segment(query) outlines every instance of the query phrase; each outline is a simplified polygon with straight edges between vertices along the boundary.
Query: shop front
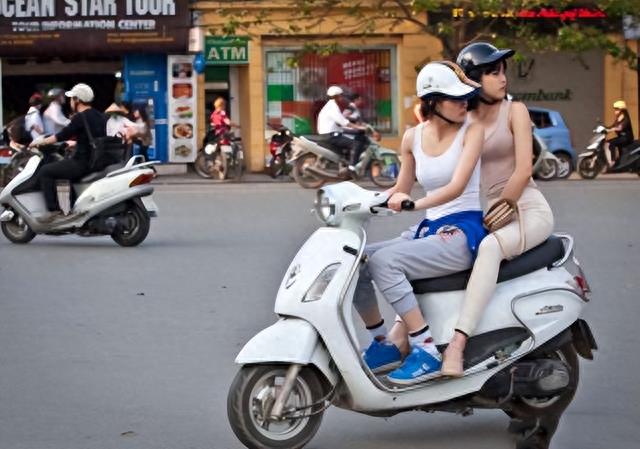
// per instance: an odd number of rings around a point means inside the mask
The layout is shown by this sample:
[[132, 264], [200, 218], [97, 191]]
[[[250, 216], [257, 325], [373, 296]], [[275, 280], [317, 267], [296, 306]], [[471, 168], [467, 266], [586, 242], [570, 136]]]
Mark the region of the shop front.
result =
[[[255, 172], [263, 171], [269, 153], [266, 141], [271, 125], [285, 125], [297, 134], [316, 133], [316, 115], [327, 100], [326, 91], [329, 85], [339, 84], [348, 95], [357, 94], [364, 100], [363, 117], [381, 132], [384, 146], [398, 149], [405, 129], [415, 124], [412, 109], [417, 100], [415, 96], [415, 77], [420, 67], [428, 61], [440, 59], [442, 48], [440, 41], [412, 24], [406, 23], [393, 27], [380, 25], [381, 33], [362, 37], [346, 33], [342, 36], [332, 24], [306, 27], [301, 22], [299, 36], [276, 36], [268, 25], [258, 25], [251, 29], [250, 38], [239, 39], [232, 37], [225, 41], [216, 36], [205, 36], [205, 54], [207, 66], [199, 96], [199, 112], [206, 117], [211, 110], [211, 103], [218, 95], [227, 98], [231, 120], [241, 125], [240, 134], [243, 140], [248, 170]], [[196, 2], [194, 6], [199, 11], [199, 26], [204, 30], [219, 29], [225, 20], [209, 2]], [[340, 46], [336, 51], [326, 54], [310, 51], [307, 44], [330, 45], [339, 42]], [[285, 24], [288, 11], [275, 9], [274, 15], [282, 15]], [[330, 28], [332, 38], [322, 39], [318, 35], [326, 35]], [[352, 20], [346, 13], [335, 20]], [[349, 29], [345, 22], [341, 22], [345, 29]]]
[[[95, 93], [94, 107], [102, 111], [115, 101], [121, 101], [133, 108], [143, 108], [151, 122], [154, 141], [148, 155], [164, 162], [192, 162], [197, 149], [195, 142], [195, 98], [197, 77], [192, 68], [192, 56], [187, 55], [187, 45], [191, 14], [188, 0], [128, 0], [124, 1], [100, 0], [90, 2], [82, 0], [36, 0], [27, 2], [0, 2], [0, 48], [2, 87], [0, 92], [1, 110], [0, 123], [7, 123], [13, 118], [23, 114], [28, 110], [27, 100], [35, 91], [44, 94], [53, 87], [69, 89], [76, 83], [83, 82], [91, 85]], [[174, 113], [179, 106], [190, 107], [191, 115]]]

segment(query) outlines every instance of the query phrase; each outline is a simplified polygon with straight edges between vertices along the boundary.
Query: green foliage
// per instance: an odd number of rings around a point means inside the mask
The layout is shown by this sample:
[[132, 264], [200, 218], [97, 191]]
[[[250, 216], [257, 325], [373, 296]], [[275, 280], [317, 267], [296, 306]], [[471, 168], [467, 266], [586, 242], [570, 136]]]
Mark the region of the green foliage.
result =
[[[279, 4], [291, 12], [287, 24], [277, 23], [272, 18], [273, 11], [266, 8], [250, 14], [246, 10], [236, 7], [223, 8], [218, 12], [229, 20], [221, 29], [223, 34], [234, 34], [238, 29], [250, 34], [254, 25], [270, 24], [273, 35], [298, 35], [307, 32], [329, 18], [335, 19], [347, 15], [353, 22], [323, 36], [313, 36], [319, 40], [335, 37], [335, 33], [367, 36], [386, 32], [380, 26], [381, 21], [390, 26], [389, 31], [404, 23], [410, 23], [441, 39], [444, 49], [445, 57], [452, 58], [465, 46], [477, 40], [489, 40], [500, 46], [511, 46], [522, 51], [566, 51], [580, 53], [595, 49], [603, 50], [614, 57], [624, 61], [632, 68], [637, 68], [637, 55], [623, 42], [609, 36], [622, 34], [622, 16], [635, 15], [640, 11], [640, 0], [601, 0], [597, 2], [561, 0], [328, 0], [280, 0]], [[578, 8], [585, 8], [591, 11], [603, 11], [607, 18], [577, 19], [570, 14]], [[552, 10], [562, 13], [556, 17], [535, 18], [518, 17], [517, 11], [539, 12]], [[305, 50], [324, 54], [328, 51], [339, 51], [339, 45], [321, 45], [306, 43]]]

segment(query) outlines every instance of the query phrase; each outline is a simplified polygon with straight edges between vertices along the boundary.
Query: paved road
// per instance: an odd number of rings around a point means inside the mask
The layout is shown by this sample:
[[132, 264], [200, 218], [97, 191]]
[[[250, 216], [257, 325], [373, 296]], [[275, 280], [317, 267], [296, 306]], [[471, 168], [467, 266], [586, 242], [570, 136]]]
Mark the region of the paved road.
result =
[[[150, 237], [140, 248], [119, 248], [108, 238], [38, 237], [27, 246], [12, 245], [0, 237], [0, 449], [241, 449], [226, 421], [226, 391], [236, 370], [232, 359], [244, 343], [260, 329], [274, 322], [273, 297], [289, 261], [305, 237], [318, 225], [308, 211], [314, 194], [290, 184], [158, 186], [156, 197], [162, 216], [153, 222]], [[579, 253], [594, 289], [594, 300], [586, 314], [601, 347], [595, 362], [583, 363], [581, 384], [575, 400], [565, 416], [552, 447], [567, 449], [636, 448], [640, 430], [640, 395], [637, 320], [640, 315], [638, 268], [640, 264], [640, 210], [637, 206], [640, 184], [633, 181], [547, 182], [543, 187], [556, 213], [557, 229], [575, 234]], [[331, 409], [310, 449], [387, 449], [398, 446], [407, 449], [451, 448], [512, 449], [514, 440], [504, 431], [508, 420], [501, 412], [480, 412], [468, 418], [445, 414], [408, 413], [386, 420]], [[406, 214], [379, 221], [369, 230], [372, 240], [389, 237], [419, 217]]]

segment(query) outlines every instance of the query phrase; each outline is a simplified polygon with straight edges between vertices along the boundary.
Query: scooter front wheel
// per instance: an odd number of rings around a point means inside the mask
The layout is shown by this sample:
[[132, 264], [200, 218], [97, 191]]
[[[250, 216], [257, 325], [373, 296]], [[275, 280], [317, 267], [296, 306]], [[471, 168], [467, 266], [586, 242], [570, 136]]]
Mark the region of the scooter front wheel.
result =
[[2, 222], [0, 227], [5, 237], [13, 243], [22, 244], [30, 242], [36, 235], [25, 221], [17, 213], [12, 220], [8, 222]]
[[596, 155], [591, 157], [584, 158], [579, 162], [578, 167], [578, 171], [581, 177], [585, 179], [594, 179], [602, 170], [603, 166], [600, 162]]
[[[230, 424], [236, 436], [249, 449], [301, 449], [314, 437], [320, 426], [323, 412], [312, 414], [310, 406], [323, 398], [323, 387], [317, 372], [305, 366], [297, 376], [288, 399], [284, 406], [282, 419], [272, 418], [271, 413], [278, 394], [282, 388], [288, 367], [284, 365], [254, 365], [242, 367], [236, 376], [229, 390], [227, 409]], [[292, 417], [286, 418], [289, 412]], [[294, 413], [294, 408], [300, 411]]]

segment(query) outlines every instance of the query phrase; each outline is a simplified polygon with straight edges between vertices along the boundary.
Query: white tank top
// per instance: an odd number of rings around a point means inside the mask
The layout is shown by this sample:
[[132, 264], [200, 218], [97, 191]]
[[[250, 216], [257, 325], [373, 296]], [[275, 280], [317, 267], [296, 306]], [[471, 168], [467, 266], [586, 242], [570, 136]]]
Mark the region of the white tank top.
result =
[[[416, 178], [424, 189], [427, 196], [431, 192], [448, 184], [452, 179], [455, 170], [462, 154], [464, 137], [470, 122], [466, 121], [456, 135], [451, 145], [444, 153], [435, 157], [425, 154], [422, 148], [422, 135], [424, 122], [416, 126], [412, 150], [416, 166]], [[467, 185], [460, 196], [444, 204], [427, 209], [425, 217], [429, 220], [435, 220], [454, 213], [466, 211], [482, 211], [479, 194], [480, 194], [480, 161], [478, 161]]]

